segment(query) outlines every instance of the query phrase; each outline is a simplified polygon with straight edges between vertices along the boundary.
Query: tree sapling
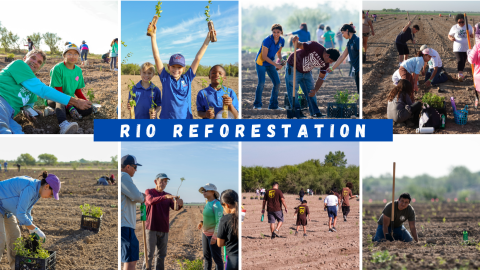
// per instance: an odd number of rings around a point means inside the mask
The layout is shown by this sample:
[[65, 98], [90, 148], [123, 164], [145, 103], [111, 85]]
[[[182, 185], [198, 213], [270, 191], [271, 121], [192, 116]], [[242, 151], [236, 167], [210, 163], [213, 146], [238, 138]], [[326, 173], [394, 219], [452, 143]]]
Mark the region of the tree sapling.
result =
[[151, 26], [155, 25], [156, 26], [157, 21], [160, 16], [161, 18], [161, 14], [163, 11], [161, 9], [161, 4], [163, 3], [159, 1], [155, 7], [156, 11], [156, 15], [153, 18], [150, 25], [147, 30], [147, 36], [151, 36], [151, 35], [153, 32], [153, 27]]
[[210, 37], [210, 41], [213, 42], [217, 42], [217, 38], [215, 32], [214, 32], [215, 30], [214, 25], [211, 19], [210, 18], [210, 13], [209, 15], [210, 10], [210, 6], [212, 2], [213, 1], [208, 1], [208, 5], [205, 7], [206, 9], [204, 14], [206, 15], [206, 20], [208, 24], [209, 32], [211, 32], [212, 33]]
[[132, 90], [135, 85], [135, 83], [130, 78], [130, 84], [128, 85], [130, 93], [131, 98], [130, 99], [128, 102], [129, 102], [131, 108], [130, 109], [131, 119], [135, 119], [135, 108], [136, 104], [135, 99], [136, 95]]

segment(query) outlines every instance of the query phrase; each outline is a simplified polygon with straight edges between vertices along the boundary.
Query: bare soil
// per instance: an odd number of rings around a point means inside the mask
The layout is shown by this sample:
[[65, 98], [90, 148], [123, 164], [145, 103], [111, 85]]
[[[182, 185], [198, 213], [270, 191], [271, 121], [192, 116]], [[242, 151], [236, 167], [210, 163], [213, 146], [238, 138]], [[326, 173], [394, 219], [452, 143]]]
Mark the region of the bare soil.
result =
[[[118, 179], [117, 170], [90, 171], [86, 170], [58, 170], [60, 171], [50, 170], [49, 172], [57, 175], [62, 183], [59, 202], [53, 199], [41, 199], [33, 206], [32, 215], [34, 222], [46, 235], [46, 243], [42, 246], [48, 250], [57, 252], [57, 260], [56, 269], [73, 269], [82, 270], [99, 269], [118, 270], [118, 186], [99, 186], [95, 185], [98, 178], [104, 175], [113, 175]], [[104, 213], [100, 231], [96, 233], [80, 229], [82, 212], [79, 207], [85, 203], [101, 207]], [[4, 180], [21, 175], [27, 175], [35, 178], [42, 172], [23, 169], [19, 172], [13, 168], [6, 173], [0, 173], [0, 179]], [[0, 264], [0, 270], [10, 270], [5, 252]], [[21, 225], [22, 235], [28, 235], [28, 230]]]
[[[364, 269], [476, 269], [480, 267], [480, 260], [478, 246], [467, 245], [463, 242], [462, 231], [467, 229], [470, 241], [477, 243], [480, 239], [480, 228], [477, 224], [480, 218], [478, 210], [479, 205], [471, 203], [413, 203], [416, 215], [416, 228], [419, 238], [419, 242], [404, 243], [399, 241], [379, 243], [372, 243], [371, 238], [375, 235], [377, 224], [373, 218], [378, 219], [386, 204], [363, 204], [363, 218], [364, 222], [362, 235], [363, 241], [363, 260], [362, 264]], [[372, 263], [372, 254], [385, 250], [395, 256], [392, 261], [381, 263]], [[409, 224], [405, 221], [404, 226], [410, 231]]]
[[[93, 134], [93, 119], [117, 119], [118, 87], [118, 73], [110, 71], [109, 64], [97, 59], [88, 59], [88, 66], [80, 66], [81, 62], [80, 59], [76, 64], [82, 68], [85, 83], [85, 87], [82, 91], [86, 97], [87, 91], [91, 89], [95, 97], [94, 102], [102, 106], [96, 114], [92, 114], [79, 120], [74, 120], [67, 113], [67, 120], [77, 122], [79, 126], [78, 134]], [[37, 117], [37, 121], [30, 121], [20, 113], [13, 119], [23, 127], [23, 132], [27, 134], [58, 134], [60, 130], [58, 121], [55, 115], [44, 117]], [[47, 61], [40, 71], [35, 76], [48, 86], [50, 82], [49, 72], [55, 65], [63, 60], [59, 57], [53, 58], [47, 56]], [[5, 62], [5, 57], [0, 57], [0, 70], [9, 64]], [[43, 111], [44, 106], [35, 106], [35, 108]], [[16, 57], [15, 60], [22, 58]]]
[[351, 209], [347, 223], [343, 221], [341, 210], [339, 210], [337, 219], [336, 232], [328, 232], [328, 216], [324, 209], [324, 199], [326, 195], [305, 196], [304, 199], [308, 201], [311, 219], [307, 226], [307, 237], [303, 238], [303, 229], [300, 225], [298, 237], [294, 235], [297, 220], [293, 218], [295, 207], [300, 206], [299, 195], [284, 195], [288, 209], [288, 214], [284, 214], [284, 223], [280, 230], [280, 238], [270, 239], [271, 234], [266, 212], [263, 223], [261, 220], [261, 214], [262, 200], [250, 199], [255, 193], [242, 193], [243, 198], [242, 203], [247, 215], [242, 225], [242, 269], [246, 270], [251, 269], [359, 269], [359, 202], [353, 199], [350, 200]]
[[[128, 86], [131, 79], [135, 84], [142, 80], [140, 75], [121, 75], [121, 92], [122, 96], [121, 99], [121, 103], [122, 119], [130, 119], [130, 113], [127, 108], [127, 103], [129, 94], [129, 90]], [[191, 101], [193, 118], [196, 119], [202, 119], [198, 116], [196, 104], [197, 96], [200, 90], [204, 89], [201, 79], [203, 79], [210, 83], [210, 79], [207, 77], [198, 76], [194, 78], [192, 85]], [[238, 77], [230, 77], [229, 76], [227, 86], [234, 91], [239, 99], [240, 98], [238, 91], [239, 87]], [[151, 80], [160, 90], [163, 94], [163, 89], [158, 75]], [[239, 100], [240, 106], [242, 102]], [[160, 115], [161, 109], [158, 115]]]
[[[416, 46], [417, 52], [422, 44], [426, 44], [437, 51], [440, 55], [444, 67], [449, 76], [449, 81], [429, 88], [424, 85], [425, 76], [419, 75], [419, 90], [415, 95], [415, 101], [421, 101], [422, 96], [429, 92], [445, 98], [447, 111], [446, 128], [436, 130], [435, 133], [444, 134], [480, 133], [480, 109], [474, 109], [475, 95], [470, 64], [467, 61], [464, 71], [465, 79], [462, 83], [456, 79], [457, 69], [456, 59], [453, 50], [453, 43], [447, 37], [451, 28], [455, 23], [454, 19], [436, 16], [418, 15], [412, 25], [418, 24], [420, 29], [416, 36], [418, 42]], [[368, 42], [367, 61], [363, 63], [363, 119], [387, 119], [387, 96], [394, 86], [391, 77], [398, 68], [398, 53], [394, 46], [395, 39], [407, 22], [405, 16], [387, 15], [377, 16], [377, 22], [373, 22], [375, 37], [370, 36]], [[457, 125], [454, 120], [450, 97], [454, 97], [457, 109], [462, 109], [468, 104], [468, 121], [466, 125]], [[416, 133], [415, 128], [410, 128], [397, 124], [392, 127], [395, 134], [407, 134]], [[409, 58], [414, 57], [415, 50], [410, 40], [408, 44], [410, 53]], [[469, 21], [478, 21], [480, 17], [468, 17]], [[472, 47], [475, 39], [471, 39]], [[413, 19], [414, 15], [409, 17]]]
[[[258, 82], [258, 78], [255, 67], [255, 61], [256, 53], [251, 53], [243, 51], [242, 56], [242, 118], [265, 119], [287, 119], [286, 111], [272, 110], [268, 110], [269, 101], [273, 84], [267, 74], [264, 89], [262, 95], [262, 102], [263, 106], [262, 110], [254, 110], [253, 106], [255, 98], [255, 94]], [[327, 102], [334, 102], [334, 96], [338, 90], [344, 91], [346, 88], [351, 95], [357, 93], [354, 77], [349, 77], [350, 64], [340, 64], [339, 70], [332, 72], [317, 93], [317, 104], [322, 114], [327, 114]], [[280, 88], [278, 96], [278, 103], [280, 107], [285, 108], [284, 98], [286, 94], [285, 67], [278, 71], [280, 78]], [[312, 75], [316, 81], [319, 74], [319, 69], [317, 68], [312, 71]], [[314, 119], [310, 115], [307, 109], [302, 112], [307, 116], [307, 119]]]

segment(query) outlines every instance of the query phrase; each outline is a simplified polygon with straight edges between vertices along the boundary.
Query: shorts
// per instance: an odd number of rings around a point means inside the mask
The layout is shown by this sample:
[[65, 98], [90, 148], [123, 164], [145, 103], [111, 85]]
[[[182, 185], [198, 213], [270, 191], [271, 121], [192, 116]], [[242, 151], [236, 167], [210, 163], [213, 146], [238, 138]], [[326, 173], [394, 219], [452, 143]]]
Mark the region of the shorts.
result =
[[396, 47], [399, 54], [400, 55], [409, 55], [409, 51], [408, 46], [409, 45], [405, 44], [396, 43]]
[[135, 234], [135, 230], [131, 228], [127, 227], [121, 227], [121, 262], [124, 263], [138, 261], [139, 259], [139, 242]]
[[362, 37], [369, 37], [370, 36], [370, 32], [365, 33], [361, 34], [364, 36]]
[[337, 206], [327, 206], [328, 216], [332, 218], [335, 218], [337, 215]]
[[298, 226], [302, 225], [303, 226], [307, 226], [307, 221], [306, 217], [305, 219], [298, 219], [297, 217], [297, 220], [296, 225]]
[[268, 223], [275, 223], [276, 221], [281, 222], [285, 221], [284, 220], [283, 216], [283, 212], [281, 211], [276, 211], [274, 212], [268, 212], [267, 216], [268, 218]]

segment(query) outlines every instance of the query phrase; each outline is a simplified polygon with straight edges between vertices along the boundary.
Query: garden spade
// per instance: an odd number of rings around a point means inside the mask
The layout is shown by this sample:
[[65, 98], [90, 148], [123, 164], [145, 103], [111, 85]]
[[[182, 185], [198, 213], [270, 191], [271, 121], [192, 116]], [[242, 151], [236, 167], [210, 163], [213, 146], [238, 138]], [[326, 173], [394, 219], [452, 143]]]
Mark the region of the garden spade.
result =
[[294, 118], [295, 117], [299, 119], [303, 117], [300, 109], [296, 110], [295, 107], [295, 98], [296, 92], [295, 88], [296, 84], [296, 59], [297, 41], [294, 45], [294, 59], [293, 76], [292, 98], [292, 103], [291, 101], [289, 109], [287, 109], [287, 118], [290, 119]]
[[[466, 25], [467, 38], [468, 42], [469, 49], [471, 49], [471, 43], [469, 34], [468, 25], [468, 21], [466, 13], [464, 13], [464, 14]], [[478, 92], [476, 89], [475, 82], [474, 80], [475, 96], [476, 94], [475, 103], [475, 108], [479, 107], [478, 106], [478, 99], [479, 101]], [[472, 78], [474, 74], [474, 64], [471, 64], [472, 74]]]
[[140, 220], [142, 221], [143, 233], [144, 250], [144, 254], [145, 258], [146, 269], [149, 269], [149, 265], [147, 249], [146, 234], [146, 229], [145, 225], [146, 219], [146, 208], [145, 203], [142, 203], [140, 207]]
[[394, 212], [395, 208], [394, 208], [395, 190], [395, 161], [393, 164], [393, 179], [392, 196], [392, 206], [391, 223], [391, 234], [393, 241], [394, 239]]

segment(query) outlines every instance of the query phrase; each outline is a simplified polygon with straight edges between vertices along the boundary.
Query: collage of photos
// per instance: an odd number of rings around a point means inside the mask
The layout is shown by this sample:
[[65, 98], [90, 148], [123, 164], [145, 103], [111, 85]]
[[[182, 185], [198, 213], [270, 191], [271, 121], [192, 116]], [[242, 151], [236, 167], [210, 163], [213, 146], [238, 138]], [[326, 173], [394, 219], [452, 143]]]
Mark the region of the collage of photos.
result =
[[413, 269], [480, 269], [480, 172], [476, 156], [480, 131], [480, 2], [476, 1], [314, 0], [301, 2], [240, 0], [92, 1], [84, 0], [52, 1], [0, 1], [0, 270], [168, 270]]

